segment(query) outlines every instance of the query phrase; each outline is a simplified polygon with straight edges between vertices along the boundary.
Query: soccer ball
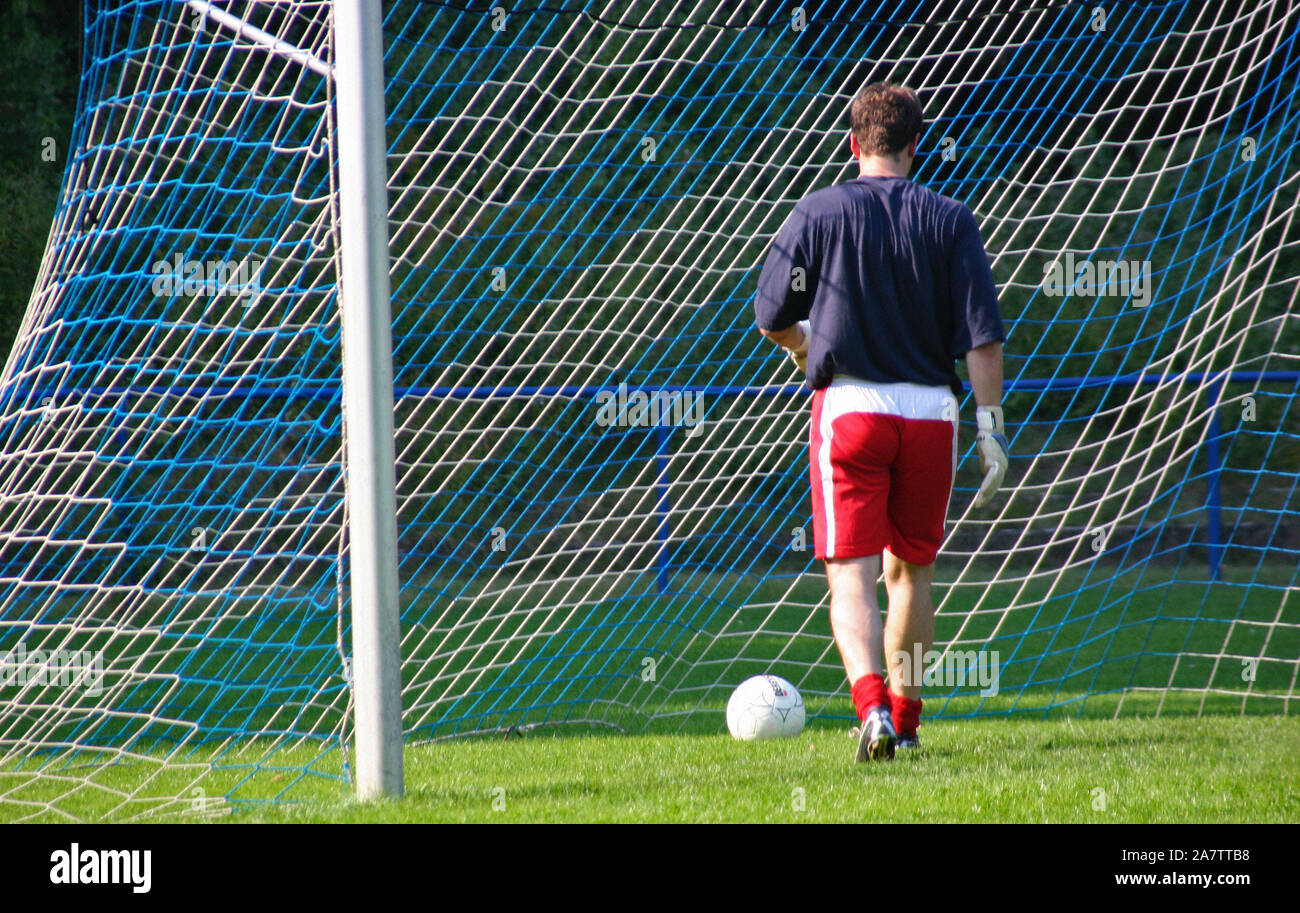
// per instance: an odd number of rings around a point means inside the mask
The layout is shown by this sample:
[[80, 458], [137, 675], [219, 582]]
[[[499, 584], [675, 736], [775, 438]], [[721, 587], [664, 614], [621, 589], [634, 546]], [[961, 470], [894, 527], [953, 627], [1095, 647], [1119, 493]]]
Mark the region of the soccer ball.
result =
[[796, 736], [802, 731], [805, 721], [805, 707], [801, 695], [791, 683], [777, 675], [756, 675], [744, 681], [735, 689], [728, 702], [726, 713], [728, 729], [734, 738], [745, 741], [759, 739]]

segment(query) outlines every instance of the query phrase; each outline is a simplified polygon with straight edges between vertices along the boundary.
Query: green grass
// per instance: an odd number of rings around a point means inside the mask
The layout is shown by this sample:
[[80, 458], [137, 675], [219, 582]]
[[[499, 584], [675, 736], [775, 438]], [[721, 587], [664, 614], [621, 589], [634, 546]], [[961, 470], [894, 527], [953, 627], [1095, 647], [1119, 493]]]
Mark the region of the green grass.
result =
[[[201, 649], [169, 651], [167, 665], [189, 664], [166, 698], [177, 720], [197, 714], [198, 730], [141, 713], [158, 698], [144, 689], [115, 714], [91, 718], [104, 749], [48, 750], [79, 735], [82, 718], [70, 713], [42, 736], [47, 750], [12, 751], [0, 763], [0, 821], [205, 819], [194, 806], [212, 802], [234, 820], [827, 820], [1299, 820], [1296, 775], [1283, 761], [1300, 753], [1292, 685], [1299, 646], [1290, 570], [1241, 572], [1225, 565], [1223, 583], [1185, 582], [1152, 568], [1091, 583], [1068, 570], [1064, 598], [1050, 598], [1042, 581], [956, 589], [937, 621], [941, 639], [955, 635], [1002, 654], [1001, 692], [993, 697], [937, 687], [927, 692], [926, 756], [916, 770], [854, 771], [844, 760], [849, 700], [824, 615], [808, 616], [825, 583], [811, 578], [789, 599], [778, 579], [753, 588], [757, 617], [724, 606], [702, 633], [640, 618], [636, 603], [587, 631], [596, 641], [572, 644], [558, 634], [509, 650], [470, 695], [447, 695], [456, 675], [470, 666], [474, 643], [409, 643], [406, 720], [409, 741], [523, 724], [571, 723], [534, 730], [522, 739], [473, 736], [408, 748], [409, 800], [395, 807], [350, 805], [341, 755], [334, 739], [273, 737], [288, 712], [302, 730], [331, 731], [344, 707], [332, 691], [303, 704], [264, 687], [287, 672], [313, 683], [312, 662], [334, 663], [333, 631], [297, 635], [322, 644], [325, 658], [288, 650], [293, 665], [270, 666], [253, 630], [234, 629]], [[814, 719], [799, 751], [792, 744], [740, 746], [721, 734], [722, 709], [733, 686], [749, 674], [771, 670], [797, 681]], [[528, 616], [512, 601], [501, 609], [504, 627], [494, 637], [515, 644]], [[702, 595], [666, 596], [658, 618], [696, 615]], [[4, 726], [13, 745], [38, 721], [39, 700], [28, 713], [11, 713]], [[641, 680], [644, 656], [663, 661], [659, 681]], [[1243, 682], [1241, 657], [1261, 657], [1255, 682]], [[1094, 788], [1108, 791], [1105, 814], [1090, 809]], [[506, 810], [492, 811], [491, 790], [505, 788]], [[805, 811], [794, 812], [791, 790], [805, 789]], [[575, 722], [583, 719], [627, 730], [623, 735]], [[714, 587], [728, 593], [734, 581], [718, 578]], [[1184, 788], [1204, 778], [1204, 791]]]
[[533, 736], [508, 740], [470, 740], [415, 747], [408, 751], [408, 796], [401, 802], [308, 802], [235, 815], [236, 820], [325, 822], [802, 822], [1139, 822], [1300, 821], [1300, 718], [1207, 718], [1189, 719], [940, 722], [923, 726], [923, 753], [873, 765], [851, 764], [853, 742], [844, 728], [818, 728], [792, 740], [741, 744], [724, 735], [638, 736]]
[[[843, 728], [820, 728], [780, 742], [738, 743], [726, 736], [533, 736], [511, 741], [474, 740], [419, 747], [409, 751], [408, 796], [402, 802], [301, 804], [266, 809], [237, 818], [260, 821], [629, 822], [894, 822], [1124, 822], [1298, 821], [1300, 817], [1300, 718], [1206, 718], [1194, 719], [941, 722], [923, 726], [923, 753], [886, 764], [851, 764], [853, 741]], [[1105, 791], [1105, 809], [1094, 809], [1097, 788]]]
[[[292, 802], [238, 802], [222, 815], [199, 815], [188, 807], [189, 780], [151, 765], [117, 765], [112, 781], [96, 777], [97, 788], [60, 796], [60, 812], [86, 818], [137, 819], [142, 807], [118, 804], [134, 778], [152, 775], [144, 794], [180, 796], [170, 813], [144, 820], [284, 822], [1298, 822], [1300, 814], [1300, 717], [1171, 717], [1167, 718], [943, 721], [924, 724], [922, 752], [889, 763], [851, 764], [853, 742], [844, 727], [813, 727], [796, 739], [742, 744], [722, 734], [628, 735], [550, 731], [505, 739], [472, 738], [407, 747], [407, 796], [401, 801], [356, 802], [340, 781], [319, 777], [297, 782]], [[0, 801], [0, 820], [58, 820], [35, 807]], [[259, 790], [267, 798], [285, 786], [285, 774], [262, 770]], [[206, 793], [220, 794], [214, 781]]]

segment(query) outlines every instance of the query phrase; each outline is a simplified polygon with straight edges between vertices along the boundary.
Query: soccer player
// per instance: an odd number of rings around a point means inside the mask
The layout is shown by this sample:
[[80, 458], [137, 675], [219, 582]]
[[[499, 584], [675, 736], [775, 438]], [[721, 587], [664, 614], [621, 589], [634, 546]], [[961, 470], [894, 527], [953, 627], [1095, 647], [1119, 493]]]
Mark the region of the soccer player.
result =
[[[959, 380], [954, 359], [964, 356], [976, 403], [977, 447], [984, 476], [975, 504], [985, 506], [1000, 486], [1009, 461], [1001, 406], [1003, 329], [992, 275], [976, 221], [967, 207], [908, 180], [924, 119], [917, 93], [900, 85], [874, 82], [851, 101], [849, 146], [861, 176], [802, 198], [774, 240], [759, 280], [754, 310], [761, 333], [789, 352], [813, 391], [810, 430], [810, 469], [816, 558], [825, 561], [830, 592], [830, 620], [860, 722], [857, 761], [893, 758], [896, 748], [918, 748], [922, 682], [913, 678], [933, 640], [932, 568], [941, 543], [956, 465]], [[889, 610], [883, 629], [875, 584], [883, 572]], [[887, 689], [881, 647], [889, 663]]]

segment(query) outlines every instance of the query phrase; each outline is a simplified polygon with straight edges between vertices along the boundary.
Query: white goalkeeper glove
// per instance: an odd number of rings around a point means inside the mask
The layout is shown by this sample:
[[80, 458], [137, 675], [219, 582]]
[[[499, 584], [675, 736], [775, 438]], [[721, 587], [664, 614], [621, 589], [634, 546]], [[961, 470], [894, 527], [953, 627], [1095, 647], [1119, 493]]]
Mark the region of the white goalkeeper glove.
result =
[[801, 340], [796, 347], [787, 349], [790, 358], [801, 372], [806, 373], [806, 364], [809, 345], [811, 337], [811, 325], [809, 320], [801, 320], [797, 325], [801, 332]]
[[975, 507], [982, 507], [989, 503], [1001, 485], [1009, 465], [1009, 446], [1005, 433], [1002, 408], [998, 406], [977, 406], [976, 417], [978, 430], [976, 442], [983, 479], [974, 501]]

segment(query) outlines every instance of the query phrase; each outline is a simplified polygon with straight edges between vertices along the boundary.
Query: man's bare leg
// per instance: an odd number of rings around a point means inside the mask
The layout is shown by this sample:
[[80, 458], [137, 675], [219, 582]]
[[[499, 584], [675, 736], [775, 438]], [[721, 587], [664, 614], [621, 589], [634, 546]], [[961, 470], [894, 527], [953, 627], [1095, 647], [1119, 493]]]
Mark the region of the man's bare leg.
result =
[[830, 618], [832, 631], [844, 665], [850, 685], [869, 673], [883, 675], [882, 648], [882, 621], [876, 586], [881, 572], [881, 555], [828, 561], [826, 565], [830, 597]]
[[889, 713], [889, 696], [883, 681], [883, 629], [876, 586], [881, 569], [880, 554], [861, 558], [830, 560], [826, 561], [830, 598], [831, 628], [851, 686], [855, 709], [862, 722], [856, 756], [859, 762], [893, 757], [896, 735]]
[[888, 596], [888, 615], [884, 628], [884, 649], [888, 664], [890, 691], [908, 701], [893, 700], [894, 721], [900, 735], [913, 735], [920, 713], [919, 702], [923, 681], [915, 674], [918, 670], [924, 675], [924, 654], [930, 650], [934, 635], [934, 608], [931, 587], [934, 565], [917, 565], [909, 563], [886, 551], [883, 560], [884, 577]]

